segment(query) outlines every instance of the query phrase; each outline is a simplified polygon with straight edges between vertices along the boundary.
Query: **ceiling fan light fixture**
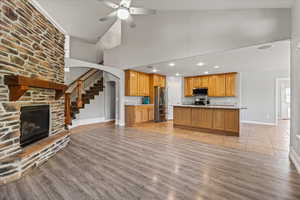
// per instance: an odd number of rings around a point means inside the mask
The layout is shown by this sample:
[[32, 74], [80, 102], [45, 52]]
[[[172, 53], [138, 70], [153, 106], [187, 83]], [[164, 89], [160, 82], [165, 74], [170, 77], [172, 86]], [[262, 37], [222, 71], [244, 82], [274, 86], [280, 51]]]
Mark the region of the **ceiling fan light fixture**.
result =
[[129, 14], [129, 9], [122, 7], [117, 10], [117, 15], [119, 19], [123, 20], [127, 20], [129, 18], [130, 12]]

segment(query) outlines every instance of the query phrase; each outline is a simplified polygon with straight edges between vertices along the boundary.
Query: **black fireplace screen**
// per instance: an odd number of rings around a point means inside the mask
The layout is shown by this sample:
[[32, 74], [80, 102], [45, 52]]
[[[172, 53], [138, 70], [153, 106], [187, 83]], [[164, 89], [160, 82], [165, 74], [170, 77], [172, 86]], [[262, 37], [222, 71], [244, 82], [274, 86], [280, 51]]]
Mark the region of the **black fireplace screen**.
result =
[[21, 135], [20, 142], [22, 147], [26, 146], [37, 141], [49, 136], [49, 118], [50, 120], [49, 111], [50, 110], [49, 105], [42, 105], [40, 106], [30, 106], [22, 107], [21, 110]]

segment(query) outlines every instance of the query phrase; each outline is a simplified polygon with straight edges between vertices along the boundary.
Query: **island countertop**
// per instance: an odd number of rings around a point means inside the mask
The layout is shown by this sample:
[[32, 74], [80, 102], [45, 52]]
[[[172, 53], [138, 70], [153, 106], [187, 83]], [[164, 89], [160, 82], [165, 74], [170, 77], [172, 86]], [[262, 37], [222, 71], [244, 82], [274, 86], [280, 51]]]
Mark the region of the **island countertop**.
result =
[[232, 109], [236, 110], [247, 109], [247, 107], [246, 106], [242, 106], [228, 105], [201, 105], [185, 104], [175, 104], [172, 106], [177, 107], [183, 107], [200, 108], [217, 109]]

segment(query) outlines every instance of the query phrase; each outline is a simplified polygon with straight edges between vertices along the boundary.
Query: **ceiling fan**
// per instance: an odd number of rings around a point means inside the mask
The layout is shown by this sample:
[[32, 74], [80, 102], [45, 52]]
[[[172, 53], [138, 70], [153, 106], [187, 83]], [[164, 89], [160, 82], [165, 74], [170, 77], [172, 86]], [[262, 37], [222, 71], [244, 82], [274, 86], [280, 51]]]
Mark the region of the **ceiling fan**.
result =
[[98, 1], [103, 3], [110, 8], [114, 9], [115, 10], [106, 16], [107, 17], [100, 18], [100, 21], [103, 22], [109, 20], [109, 19], [118, 18], [127, 22], [131, 28], [137, 27], [136, 26], [136, 24], [134, 22], [132, 15], [152, 15], [156, 14], [156, 10], [143, 8], [131, 7], [132, 0], [121, 0], [120, 4], [119, 5], [113, 2], [105, 0], [98, 0]]

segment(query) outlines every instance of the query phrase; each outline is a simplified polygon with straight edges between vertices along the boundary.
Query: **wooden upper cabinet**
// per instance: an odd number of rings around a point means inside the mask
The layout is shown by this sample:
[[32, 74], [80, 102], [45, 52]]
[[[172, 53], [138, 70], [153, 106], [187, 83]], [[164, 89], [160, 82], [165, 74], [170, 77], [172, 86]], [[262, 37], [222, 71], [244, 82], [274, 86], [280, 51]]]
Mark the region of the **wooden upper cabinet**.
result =
[[208, 88], [209, 86], [209, 77], [207, 76], [202, 76], [204, 77], [200, 77], [201, 87], [202, 88]]
[[165, 88], [166, 86], [166, 77], [158, 74], [154, 74], [152, 75], [153, 77], [153, 87], [154, 87], [156, 86]]
[[165, 88], [166, 86], [166, 77], [164, 76], [160, 76], [160, 87]]
[[194, 77], [186, 77], [184, 78], [185, 86], [185, 91], [184, 93], [186, 97], [188, 97], [192, 96], [193, 92], [193, 88], [208, 88], [208, 96], [211, 97], [231, 97], [236, 96], [236, 74], [238, 73], [227, 73], [225, 74], [220, 74], [204, 76]]
[[137, 96], [149, 96], [149, 86], [150, 84], [149, 75], [144, 73], [139, 73], [139, 79], [138, 77], [139, 82], [138, 85], [139, 91], [139, 95]]
[[226, 96], [226, 90], [225, 92], [226, 88], [225, 75], [217, 75], [216, 78], [215, 93], [214, 93], [216, 97], [222, 97]]
[[139, 80], [139, 73], [135, 71], [130, 70], [126, 70], [128, 71], [125, 71], [125, 95], [128, 96], [139, 96], [139, 86], [138, 88]]
[[184, 89], [185, 93], [185, 96], [188, 97], [193, 96], [193, 78], [191, 77], [187, 77], [189, 78], [184, 78], [184, 85], [185, 91]]
[[192, 89], [197, 88], [201, 88], [201, 78], [199, 77], [193, 77], [192, 80], [193, 81], [191, 89], [192, 87]]
[[226, 93], [225, 95], [229, 97], [232, 97], [236, 96], [236, 74], [227, 74], [225, 75], [226, 83]]
[[208, 79], [208, 96], [211, 97], [217, 96], [216, 95], [216, 76], [209, 76]]
[[150, 94], [150, 79], [148, 74], [140, 72], [130, 70], [126, 70], [125, 73], [125, 95], [128, 96], [149, 96]]

